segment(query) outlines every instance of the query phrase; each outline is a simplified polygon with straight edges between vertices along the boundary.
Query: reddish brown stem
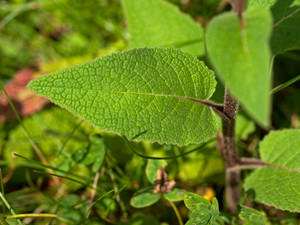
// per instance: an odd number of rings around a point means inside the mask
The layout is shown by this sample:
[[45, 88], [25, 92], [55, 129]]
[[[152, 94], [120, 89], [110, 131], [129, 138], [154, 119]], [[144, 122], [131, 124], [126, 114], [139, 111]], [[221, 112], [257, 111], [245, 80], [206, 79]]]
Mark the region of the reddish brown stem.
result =
[[227, 88], [226, 88], [224, 100], [224, 109], [223, 113], [227, 116], [222, 118], [223, 136], [223, 148], [221, 152], [223, 157], [226, 170], [226, 196], [229, 212], [236, 212], [236, 207], [239, 202], [241, 194], [241, 190], [239, 185], [240, 183], [240, 170], [230, 170], [230, 168], [236, 166], [239, 162], [239, 156], [238, 156], [235, 144], [235, 120], [237, 112], [238, 106], [238, 101], [233, 98], [229, 92]]
[[247, 0], [230, 0], [230, 3], [232, 7], [233, 12], [235, 13], [241, 18], [244, 11], [245, 11], [247, 4]]

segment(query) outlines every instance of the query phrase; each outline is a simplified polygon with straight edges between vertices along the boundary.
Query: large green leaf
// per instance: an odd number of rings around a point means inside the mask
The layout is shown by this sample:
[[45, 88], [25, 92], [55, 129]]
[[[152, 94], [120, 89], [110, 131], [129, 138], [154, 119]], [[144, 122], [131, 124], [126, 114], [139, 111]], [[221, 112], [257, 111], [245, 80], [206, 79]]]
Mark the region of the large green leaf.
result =
[[172, 48], [143, 48], [130, 50], [107, 56], [44, 76], [30, 82], [28, 88], [38, 94], [46, 97], [55, 103], [67, 109], [103, 130], [124, 134], [130, 139], [139, 134], [136, 140], [148, 140], [161, 143], [172, 143], [180, 145], [203, 142], [216, 135], [217, 127], [216, 117], [210, 108], [201, 103], [201, 100], [207, 100], [214, 92], [216, 83], [213, 72], [194, 56]]
[[269, 125], [270, 105], [270, 89], [271, 85], [270, 74], [270, 62], [271, 56], [268, 43], [271, 30], [271, 17], [270, 12], [262, 7], [254, 7], [245, 12], [242, 25], [240, 22], [238, 16], [231, 12], [227, 12], [215, 17], [209, 24], [206, 34], [207, 51], [213, 65], [217, 73], [230, 90], [234, 97], [238, 99], [246, 110], [256, 121], [265, 126]]
[[183, 50], [199, 56], [204, 55], [203, 29], [202, 29], [201, 25], [194, 22], [191, 17], [180, 12], [178, 8], [167, 2], [162, 0], [122, 0], [130, 33], [130, 47], [166, 47], [171, 46], [179, 48]]
[[243, 205], [238, 205], [239, 215], [240, 218], [245, 221], [244, 225], [266, 225], [266, 219], [261, 213], [254, 209], [247, 207]]
[[274, 22], [273, 29], [273, 33], [271, 37], [271, 48], [274, 55], [281, 53], [299, 44], [300, 44], [300, 1], [298, 0], [252, 0], [248, 1], [250, 7], [254, 6], [261, 5], [271, 10], [273, 16]]
[[267, 167], [261, 168], [252, 173], [246, 180], [244, 187], [248, 196], [256, 201], [269, 205], [274, 206], [280, 209], [300, 212], [300, 206], [299, 202], [300, 196], [300, 163], [299, 165], [300, 157], [300, 130], [284, 130], [282, 131], [272, 131], [260, 144], [260, 151], [262, 160], [276, 165], [279, 167]]

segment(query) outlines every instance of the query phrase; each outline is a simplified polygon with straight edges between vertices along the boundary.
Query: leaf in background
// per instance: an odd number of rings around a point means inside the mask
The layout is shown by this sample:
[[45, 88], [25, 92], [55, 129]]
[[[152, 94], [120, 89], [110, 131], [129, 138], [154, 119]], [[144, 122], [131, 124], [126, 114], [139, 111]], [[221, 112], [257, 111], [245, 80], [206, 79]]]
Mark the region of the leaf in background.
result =
[[193, 214], [193, 218], [192, 218], [185, 224], [188, 225], [202, 225], [213, 224], [218, 217], [219, 213], [219, 207], [216, 198], [213, 199], [212, 203], [211, 203], [207, 200], [199, 195], [187, 192], [184, 198], [184, 202], [186, 206]]
[[206, 34], [207, 51], [213, 65], [217, 73], [223, 81], [228, 87], [233, 96], [238, 99], [249, 114], [259, 123], [265, 126], [269, 126], [270, 106], [270, 90], [271, 86], [270, 73], [270, 64], [271, 54], [268, 46], [271, 29], [271, 16], [268, 10], [261, 7], [255, 7], [246, 11], [243, 18], [244, 20], [241, 26], [238, 16], [231, 12], [227, 12], [215, 17], [209, 24]]
[[[100, 201], [95, 204], [95, 208], [97, 208], [102, 215], [106, 215], [108, 216], [113, 212], [115, 212], [117, 208], [117, 204], [115, 200], [110, 197], [104, 197], [104, 198], [100, 200]], [[109, 210], [110, 214], [107, 215], [107, 211]]]
[[77, 164], [81, 163], [84, 164], [86, 163], [82, 163], [83, 160], [87, 161], [86, 162], [87, 165], [91, 163], [92, 163], [92, 161], [90, 161], [94, 159], [89, 159], [85, 160], [86, 158], [86, 157], [89, 153], [88, 145], [86, 144], [84, 144], [84, 145], [77, 149], [76, 150], [72, 155], [72, 158], [75, 163]]
[[253, 121], [246, 116], [240, 113], [239, 113], [236, 118], [236, 126], [235, 131], [236, 129], [235, 136], [236, 134], [236, 139], [240, 139], [243, 140], [247, 139], [248, 135], [254, 132], [255, 130], [255, 125]]
[[160, 0], [134, 0], [136, 1], [128, 0], [124, 0], [122, 1], [130, 33], [130, 48], [141, 47], [167, 47], [172, 46], [196, 55], [201, 57], [205, 54], [203, 38], [204, 40], [203, 30], [200, 24], [193, 21], [191, 17], [180, 12], [178, 8], [167, 2]]
[[141, 189], [137, 192], [134, 195], [131, 199], [130, 202], [131, 205], [136, 208], [140, 208], [147, 207], [155, 203], [160, 199], [161, 195], [160, 193], [158, 194], [154, 194], [153, 192], [153, 188], [147, 187], [142, 189]]
[[[71, 113], [58, 107], [52, 107], [48, 109], [45, 109], [40, 112], [23, 119], [24, 126], [29, 129], [30, 134], [35, 142], [43, 152], [49, 161], [54, 158], [53, 152], [62, 146], [65, 140], [70, 134], [78, 123], [78, 118], [74, 117]], [[18, 125], [8, 132], [8, 137], [3, 146], [4, 153], [3, 156], [5, 160], [12, 160], [12, 152], [16, 152], [28, 158], [31, 158], [33, 151], [32, 147], [25, 134], [21, 125]], [[79, 129], [74, 133], [73, 137], [69, 139], [62, 153], [72, 152], [84, 144], [88, 144], [88, 139], [84, 136], [94, 132], [95, 128], [91, 127], [86, 123], [82, 123], [80, 131]], [[57, 164], [67, 159], [65, 158], [61, 158], [54, 160]]]
[[100, 168], [102, 164], [105, 154], [105, 144], [100, 134], [94, 134], [90, 136], [90, 143], [88, 146], [84, 145], [80, 148], [75, 151], [72, 156], [73, 160], [77, 163], [83, 164], [84, 165], [88, 165], [93, 164], [92, 166], [92, 170], [93, 172], [97, 172]]
[[145, 170], [147, 178], [148, 178], [149, 182], [153, 184], [157, 178], [157, 171], [161, 166], [164, 167], [168, 164], [167, 163], [165, 160], [155, 160], [149, 159]]
[[[22, 117], [30, 115], [42, 109], [45, 105], [50, 102], [46, 99], [36, 95], [26, 89], [28, 82], [34, 78], [35, 70], [28, 68], [24, 68], [16, 74], [13, 80], [12, 80], [4, 87], [19, 115]], [[16, 120], [15, 114], [10, 105], [6, 96], [2, 90], [0, 98], [0, 122], [4, 122], [10, 120]]]
[[[213, 182], [222, 185], [224, 184], [224, 163], [219, 151], [213, 145], [212, 147], [208, 147], [199, 152], [192, 153], [184, 157], [178, 174], [180, 179], [185, 182], [193, 182], [197, 181], [197, 183], [208, 182]], [[186, 148], [189, 149], [189, 147]]]
[[274, 56], [285, 51], [299, 44], [300, 44], [300, 28], [299, 30], [300, 22], [300, 0], [286, 0], [282, 1], [278, 0], [250, 0], [248, 5], [251, 7], [254, 6], [261, 5], [271, 10], [273, 17], [273, 32], [271, 38], [271, 49]]
[[299, 163], [300, 159], [300, 130], [292, 130], [271, 131], [260, 144], [260, 152], [262, 160], [269, 163], [280, 166], [283, 168], [267, 167], [261, 168], [252, 173], [246, 180], [244, 187], [248, 196], [254, 200], [284, 210], [288, 210], [294, 212], [300, 212], [299, 198], [300, 188], [300, 167]]
[[94, 156], [94, 161], [92, 166], [92, 170], [95, 174], [100, 169], [104, 159], [106, 151], [106, 147], [103, 139], [100, 134], [95, 134], [91, 136], [90, 137], [91, 143], [90, 148], [90, 152], [95, 154], [91, 155]]
[[187, 145], [191, 143], [201, 143], [216, 135], [217, 127], [216, 117], [210, 108], [199, 102], [209, 98], [214, 91], [216, 83], [213, 72], [206, 67], [203, 62], [198, 61], [196, 57], [173, 48], [145, 48], [130, 50], [107, 56], [44, 76], [30, 82], [28, 89], [48, 98], [55, 103], [81, 117], [103, 130], [115, 132], [126, 135], [130, 139], [140, 133], [146, 132], [135, 140], [149, 140], [153, 142]]
[[212, 200], [212, 204], [210, 208], [211, 216], [210, 224], [214, 224], [217, 219], [218, 218], [220, 213], [219, 212], [219, 206], [218, 202], [216, 198], [213, 198]]
[[169, 201], [175, 202], [176, 201], [180, 201], [184, 200], [184, 197], [186, 193], [187, 192], [181, 189], [175, 188], [172, 191], [164, 194], [164, 198]]
[[254, 209], [247, 207], [243, 205], [239, 205], [237, 206], [239, 213], [239, 217], [246, 222], [244, 225], [266, 225], [266, 219], [261, 213]]

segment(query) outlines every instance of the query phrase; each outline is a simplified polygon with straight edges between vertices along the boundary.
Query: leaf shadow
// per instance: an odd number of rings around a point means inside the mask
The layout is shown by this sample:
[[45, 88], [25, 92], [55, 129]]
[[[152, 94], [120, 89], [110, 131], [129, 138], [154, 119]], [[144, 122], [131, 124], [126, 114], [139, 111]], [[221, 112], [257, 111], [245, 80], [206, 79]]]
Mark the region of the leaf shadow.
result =
[[256, 193], [254, 189], [252, 188], [248, 189], [246, 192], [246, 196], [253, 200], [255, 200], [256, 196]]

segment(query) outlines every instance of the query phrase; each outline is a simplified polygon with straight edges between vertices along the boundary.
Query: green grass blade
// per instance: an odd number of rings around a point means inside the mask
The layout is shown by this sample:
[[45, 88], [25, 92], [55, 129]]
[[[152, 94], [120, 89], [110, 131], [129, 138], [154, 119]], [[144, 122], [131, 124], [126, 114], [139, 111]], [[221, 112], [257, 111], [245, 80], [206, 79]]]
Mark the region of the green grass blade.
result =
[[45, 168], [51, 169], [55, 171], [61, 172], [66, 174], [71, 175], [78, 178], [83, 179], [88, 179], [84, 177], [82, 177], [82, 176], [71, 173], [69, 171], [65, 171], [51, 166], [40, 163], [31, 159], [25, 157], [16, 153], [13, 154], [16, 156], [22, 158], [30, 162], [38, 165]]
[[[43, 152], [39, 149], [37, 145], [33, 140], [33, 139], [24, 125], [18, 113], [13, 104], [6, 91], [1, 83], [0, 82], [0, 86], [3, 91], [5, 94], [9, 102], [9, 103], [13, 110], [19, 122], [22, 127], [25, 134], [29, 142], [32, 146], [40, 159], [44, 164], [49, 164], [44, 156]], [[54, 181], [56, 182], [55, 179]]]
[[[12, 215], [16, 215], [16, 214], [9, 204], [4, 197], [2, 193], [0, 193], [0, 197], [6, 206], [9, 210]], [[19, 225], [23, 225], [23, 224], [18, 218], [17, 221]]]
[[5, 218], [10, 219], [15, 218], [13, 219], [19, 218], [34, 217], [52, 218], [56, 218], [59, 216], [56, 214], [49, 214], [46, 213], [42, 214], [19, 214], [11, 216], [8, 216]]
[[189, 151], [183, 153], [179, 155], [168, 157], [158, 157], [146, 156], [141, 154], [134, 150], [134, 149], [131, 145], [128, 139], [123, 135], [121, 136], [124, 138], [125, 142], [134, 154], [138, 155], [139, 157], [149, 159], [161, 160], [172, 159], [184, 156], [191, 153], [195, 151], [197, 151], [203, 148], [208, 144], [216, 140], [216, 138], [213, 138], [206, 142], [202, 144], [198, 147]]
[[59, 156], [63, 150], [67, 143], [74, 134], [77, 129], [78, 128], [79, 128], [81, 124], [82, 124], [84, 120], [81, 120], [75, 127], [72, 131], [71, 133], [67, 138], [60, 149], [57, 153], [56, 156]]
[[1, 88], [4, 92], [7, 97], [10, 104], [18, 120], [25, 131], [27, 132], [27, 131], [22, 122], [21, 119], [18, 114], [13, 104], [6, 91], [1, 83], [0, 82], [0, 86]]
[[118, 194], [119, 196], [120, 192], [124, 190], [126, 186], [125, 184], [123, 187], [122, 187], [114, 194], [113, 198], [114, 200], [117, 196]]
[[59, 201], [52, 197], [41, 191], [36, 187], [32, 181], [30, 174], [28, 170], [26, 170], [25, 173], [25, 178], [29, 186], [29, 187], [38, 192], [47, 198], [52, 202], [62, 206], [65, 207], [69, 207], [65, 204], [64, 204], [60, 201]]
[[1, 190], [2, 194], [4, 194], [4, 190], [3, 181], [2, 170], [0, 167], [0, 176]]
[[89, 212], [95, 204], [99, 201], [104, 197], [108, 195], [113, 192], [114, 192], [115, 189], [113, 189], [111, 190], [99, 197], [96, 201], [91, 204], [86, 213], [85, 218], [87, 218]]
[[9, 225], [4, 218], [0, 212], [0, 224], [7, 225]]
[[[125, 189], [126, 185], [125, 185], [117, 191], [112, 198], [112, 199], [116, 199], [116, 198], [123, 189]], [[110, 210], [113, 203], [112, 201], [107, 208], [107, 209], [104, 215], [107, 216], [108, 216]], [[120, 205], [122, 208], [121, 204]]]
[[[1, 188], [1, 192], [4, 196], [4, 186], [3, 183], [4, 185], [2, 173], [2, 169], [0, 167], [0, 178]], [[5, 207], [3, 204], [2, 208], [2, 212], [4, 216], [5, 214]]]
[[92, 187], [92, 186], [82, 182], [68, 177], [55, 174], [48, 173], [40, 171], [38, 171], [34, 170], [33, 172], [47, 175], [52, 176], [58, 177], [73, 181], [74, 182], [76, 182], [83, 185], [84, 186], [86, 186], [92, 189], [95, 189], [99, 191], [99, 189], [97, 188]]
[[26, 3], [28, 4], [24, 4], [20, 7], [18, 7], [18, 8], [14, 10], [0, 21], [0, 30], [4, 28], [6, 25], [7, 24], [16, 17], [20, 14], [24, 12], [24, 11], [31, 10], [33, 9], [32, 4], [33, 3]]
[[278, 86], [271, 91], [271, 94], [274, 94], [279, 91], [283, 89], [292, 84], [300, 79], [300, 75], [299, 75], [294, 78]]

